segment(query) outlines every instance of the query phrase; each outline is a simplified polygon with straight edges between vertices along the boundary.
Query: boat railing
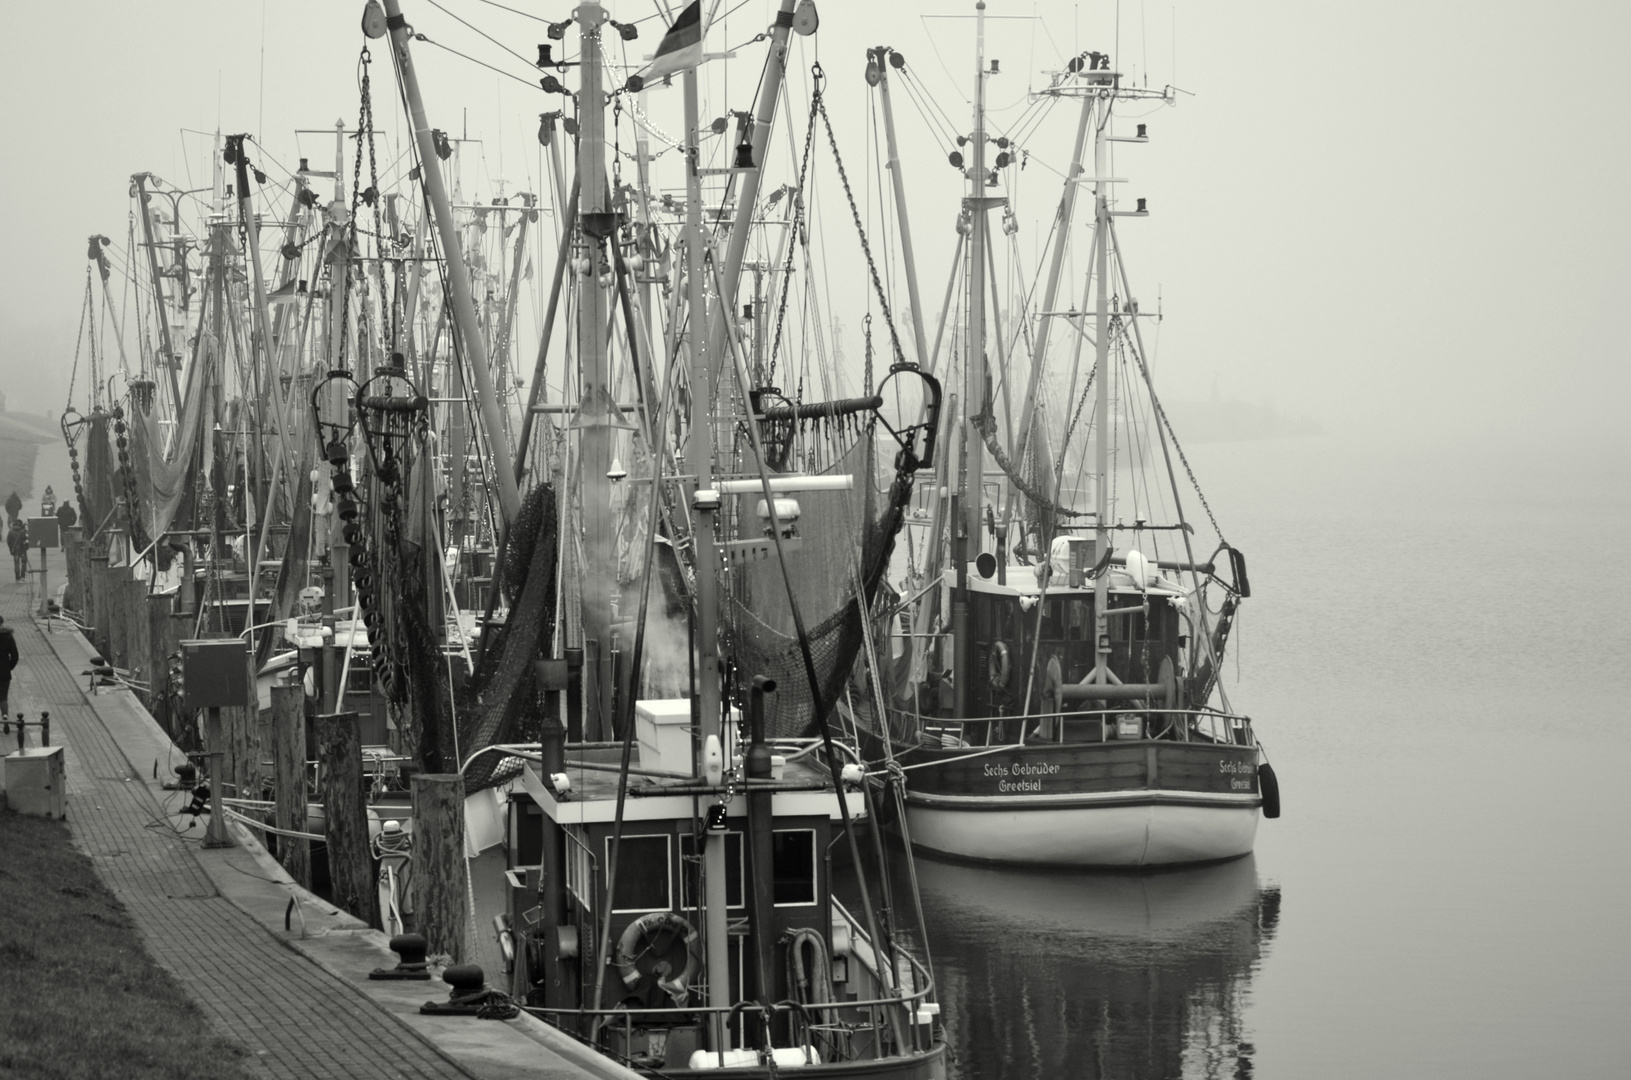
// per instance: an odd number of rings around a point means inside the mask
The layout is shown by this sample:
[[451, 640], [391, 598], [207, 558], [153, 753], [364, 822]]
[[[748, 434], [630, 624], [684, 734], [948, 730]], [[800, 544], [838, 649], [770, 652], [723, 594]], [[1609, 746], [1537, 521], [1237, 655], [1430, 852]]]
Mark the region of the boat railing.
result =
[[[694, 1019], [713, 1020], [727, 1026], [747, 1014], [758, 1014], [763, 1020], [762, 1030], [768, 1031], [771, 1020], [780, 1015], [799, 1016], [811, 1030], [855, 1032], [864, 1028], [881, 1031], [886, 1027], [881, 1018], [889, 1009], [897, 1009], [913, 1022], [907, 1024], [912, 1052], [926, 1052], [933, 1047], [932, 1022], [935, 1012], [921, 1008], [933, 991], [932, 981], [913, 957], [913, 968], [924, 976], [921, 988], [866, 999], [805, 1003], [787, 999], [769, 1003], [745, 999], [730, 1006], [641, 1007], [577, 1008], [522, 1005], [523, 1011], [568, 1030], [567, 1024], [577, 1020], [577, 1030], [590, 1030], [590, 1023], [602, 1029], [619, 1024], [632, 1025], [636, 1019], [645, 1022], [667, 1018], [677, 1021]], [[813, 1015], [836, 1010], [862, 1011], [871, 1014], [867, 1025], [815, 1022]], [[887, 1057], [883, 1040], [873, 1042], [873, 1058]]]
[[[889, 709], [893, 730], [908, 731], [917, 726], [922, 742], [937, 738], [942, 745], [958, 748], [976, 745], [995, 745], [993, 734], [1006, 745], [1032, 745], [1087, 741], [1154, 740], [1240, 745], [1255, 745], [1251, 717], [1209, 707], [1181, 709], [1153, 707], [1123, 708], [969, 717], [925, 717], [907, 710]], [[1098, 740], [1069, 739], [1066, 734], [1096, 720], [1099, 726]], [[1001, 734], [1019, 722], [1018, 740], [1003, 740]], [[976, 743], [969, 737], [978, 735], [983, 741]]]

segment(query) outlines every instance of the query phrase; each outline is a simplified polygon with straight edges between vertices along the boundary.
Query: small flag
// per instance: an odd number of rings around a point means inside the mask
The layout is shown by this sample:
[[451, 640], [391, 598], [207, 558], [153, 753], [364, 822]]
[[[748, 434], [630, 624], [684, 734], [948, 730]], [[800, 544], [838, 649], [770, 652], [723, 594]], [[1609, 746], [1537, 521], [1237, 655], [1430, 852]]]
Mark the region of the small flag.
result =
[[694, 0], [678, 17], [663, 38], [644, 77], [649, 82], [699, 66], [703, 60], [703, 33], [699, 0]]

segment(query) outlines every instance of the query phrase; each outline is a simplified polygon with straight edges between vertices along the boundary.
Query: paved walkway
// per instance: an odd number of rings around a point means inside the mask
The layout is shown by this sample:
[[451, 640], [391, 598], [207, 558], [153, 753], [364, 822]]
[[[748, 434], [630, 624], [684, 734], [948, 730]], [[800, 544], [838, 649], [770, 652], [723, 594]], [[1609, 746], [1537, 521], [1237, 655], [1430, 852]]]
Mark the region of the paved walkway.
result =
[[[417, 1016], [417, 1004], [447, 994], [443, 983], [368, 983], [366, 971], [395, 962], [379, 935], [301, 890], [240, 830], [238, 848], [204, 851], [201, 824], [189, 829], [177, 811], [191, 797], [158, 788], [180, 755], [126, 689], [85, 694], [87, 679], [79, 676], [90, 653], [83, 639], [57, 622], [48, 634], [30, 617], [29, 589], [0, 581], [0, 613], [14, 630], [22, 659], [11, 683], [10, 710], [36, 720], [42, 709], [51, 712], [51, 744], [66, 746], [70, 829], [112, 891], [129, 910], [151, 955], [178, 977], [222, 1034], [247, 1046], [253, 1073], [270, 1078], [474, 1078], [551, 1077], [630, 1076], [530, 1018], [507, 1022]], [[282, 931], [290, 896], [300, 901], [305, 930]]]

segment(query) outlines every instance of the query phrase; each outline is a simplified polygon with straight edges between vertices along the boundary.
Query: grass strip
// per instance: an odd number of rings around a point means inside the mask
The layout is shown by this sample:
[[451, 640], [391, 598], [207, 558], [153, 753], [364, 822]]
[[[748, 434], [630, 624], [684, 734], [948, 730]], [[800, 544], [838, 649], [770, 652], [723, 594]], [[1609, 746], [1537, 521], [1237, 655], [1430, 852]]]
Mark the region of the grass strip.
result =
[[201, 1077], [248, 1080], [243, 1046], [214, 1034], [206, 1016], [188, 996], [179, 982], [146, 953], [133, 919], [97, 876], [91, 859], [73, 847], [66, 823], [0, 810], [0, 1075], [56, 1080], [197, 1080]]

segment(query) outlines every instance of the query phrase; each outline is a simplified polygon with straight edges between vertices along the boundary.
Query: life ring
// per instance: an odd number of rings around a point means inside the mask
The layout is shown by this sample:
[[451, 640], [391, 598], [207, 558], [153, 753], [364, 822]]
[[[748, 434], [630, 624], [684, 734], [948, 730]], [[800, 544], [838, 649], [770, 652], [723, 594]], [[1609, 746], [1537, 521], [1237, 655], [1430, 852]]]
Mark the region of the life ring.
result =
[[633, 991], [645, 976], [638, 967], [637, 960], [644, 950], [639, 948], [641, 939], [665, 930], [683, 935], [686, 952], [686, 966], [678, 975], [663, 978], [668, 962], [659, 960], [656, 969], [656, 985], [666, 993], [678, 1007], [683, 1007], [689, 999], [689, 981], [697, 973], [698, 961], [696, 946], [698, 934], [684, 917], [669, 910], [645, 914], [628, 926], [619, 939], [615, 961], [626, 988]]
[[1012, 669], [1010, 651], [1005, 642], [997, 641], [992, 644], [988, 660], [987, 671], [989, 681], [994, 688], [1005, 689], [1010, 681]]

